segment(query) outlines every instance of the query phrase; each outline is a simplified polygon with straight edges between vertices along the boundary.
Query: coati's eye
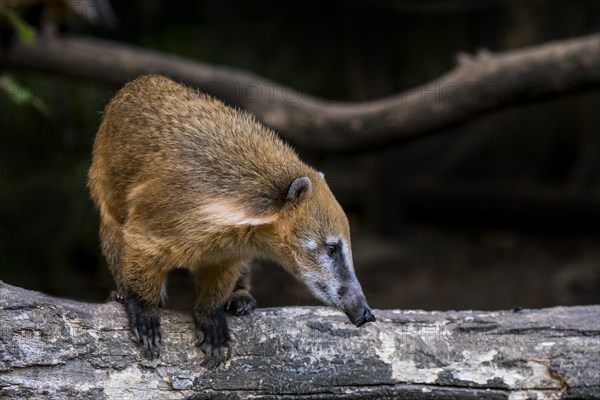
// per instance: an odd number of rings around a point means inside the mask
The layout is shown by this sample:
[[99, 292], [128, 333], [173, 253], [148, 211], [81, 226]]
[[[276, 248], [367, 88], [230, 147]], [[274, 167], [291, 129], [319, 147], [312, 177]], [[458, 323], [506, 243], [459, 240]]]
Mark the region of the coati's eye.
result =
[[328, 255], [331, 256], [332, 256], [338, 253], [340, 248], [339, 244], [335, 243], [328, 243], [326, 246]]

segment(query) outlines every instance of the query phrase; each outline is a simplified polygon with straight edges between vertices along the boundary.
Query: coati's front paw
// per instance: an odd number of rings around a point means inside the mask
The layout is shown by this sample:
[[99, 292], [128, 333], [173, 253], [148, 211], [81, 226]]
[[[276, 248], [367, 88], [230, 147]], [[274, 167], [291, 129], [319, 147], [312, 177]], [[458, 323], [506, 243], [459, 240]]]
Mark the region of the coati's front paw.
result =
[[225, 306], [225, 311], [230, 314], [236, 316], [249, 315], [256, 307], [256, 300], [248, 293], [238, 293], [234, 292], [229, 299]]
[[198, 311], [195, 313], [196, 325], [196, 336], [197, 338], [196, 345], [206, 354], [201, 364], [209, 369], [213, 369], [227, 360], [230, 356], [231, 351], [230, 346], [230, 337], [224, 313], [221, 309], [208, 315]]
[[130, 295], [125, 299], [124, 303], [129, 320], [131, 329], [138, 342], [143, 345], [147, 356], [151, 359], [160, 357], [160, 351], [162, 343], [162, 339], [160, 325], [160, 319], [158, 307], [150, 305], [149, 303], [135, 295]]

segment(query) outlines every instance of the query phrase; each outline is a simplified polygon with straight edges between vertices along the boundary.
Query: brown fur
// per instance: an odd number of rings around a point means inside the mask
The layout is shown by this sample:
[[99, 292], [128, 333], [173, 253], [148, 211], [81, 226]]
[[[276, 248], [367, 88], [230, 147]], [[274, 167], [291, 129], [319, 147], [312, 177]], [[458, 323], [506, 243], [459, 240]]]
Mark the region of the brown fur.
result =
[[[249, 288], [246, 266], [253, 257], [267, 257], [279, 262], [291, 273], [311, 286], [310, 279], [336, 286], [339, 280], [332, 269], [319, 264], [326, 238], [334, 234], [351, 244], [347, 219], [321, 175], [298, 159], [296, 154], [271, 131], [255, 121], [249, 114], [229, 107], [219, 101], [160, 76], [143, 76], [125, 85], [107, 106], [95, 140], [88, 184], [94, 201], [100, 212], [100, 233], [103, 252], [121, 295], [132, 297], [130, 321], [138, 320], [136, 310], [159, 305], [166, 274], [176, 267], [188, 268], [195, 274], [198, 294], [195, 311], [200, 332], [214, 330], [207, 321], [225, 320], [213, 313], [234, 301], [243, 310]], [[352, 272], [344, 275], [357, 291], [354, 301], [356, 318], [366, 321], [362, 313], [367, 306], [351, 265], [351, 253], [348, 247], [344, 267]], [[302, 177], [309, 185], [296, 193], [291, 188]], [[148, 323], [140, 327], [159, 326], [152, 313], [147, 313]], [[223, 342], [229, 341], [225, 322], [220, 322], [225, 328]], [[334, 299], [327, 302], [347, 310]], [[320, 245], [305, 245], [309, 239]]]

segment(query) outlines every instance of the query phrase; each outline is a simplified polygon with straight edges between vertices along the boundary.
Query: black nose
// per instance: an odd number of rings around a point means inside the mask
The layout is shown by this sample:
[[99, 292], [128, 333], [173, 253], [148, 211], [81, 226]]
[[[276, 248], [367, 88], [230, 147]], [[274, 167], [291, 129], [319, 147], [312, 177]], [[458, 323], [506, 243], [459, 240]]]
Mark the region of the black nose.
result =
[[376, 318], [370, 309], [366, 308], [365, 308], [363, 312], [363, 316], [360, 320], [356, 322], [356, 326], [359, 327], [367, 323], [368, 322], [372, 322], [376, 321]]

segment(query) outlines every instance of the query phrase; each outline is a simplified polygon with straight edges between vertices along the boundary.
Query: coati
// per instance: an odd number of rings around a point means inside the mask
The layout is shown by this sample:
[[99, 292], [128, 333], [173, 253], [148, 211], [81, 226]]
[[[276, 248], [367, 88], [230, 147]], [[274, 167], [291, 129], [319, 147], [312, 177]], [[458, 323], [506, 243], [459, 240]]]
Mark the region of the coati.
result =
[[202, 364], [212, 369], [227, 358], [230, 338], [224, 312], [241, 315], [252, 311], [256, 303], [249, 292], [247, 263], [255, 257], [269, 258], [279, 263], [290, 273], [303, 282], [318, 299], [343, 311], [355, 325], [360, 326], [375, 319], [354, 273], [348, 220], [321, 174], [301, 161], [293, 150], [279, 139], [274, 132], [257, 122], [250, 114], [234, 109], [215, 99], [161, 76], [151, 75], [141, 77], [125, 85], [107, 105], [95, 140], [88, 184], [95, 204], [99, 210], [101, 247], [125, 307], [132, 331], [151, 358], [159, 355], [161, 336], [158, 307], [164, 294], [165, 277], [170, 270], [180, 267], [187, 268], [193, 273], [198, 293], [194, 311], [198, 346], [206, 353]]

